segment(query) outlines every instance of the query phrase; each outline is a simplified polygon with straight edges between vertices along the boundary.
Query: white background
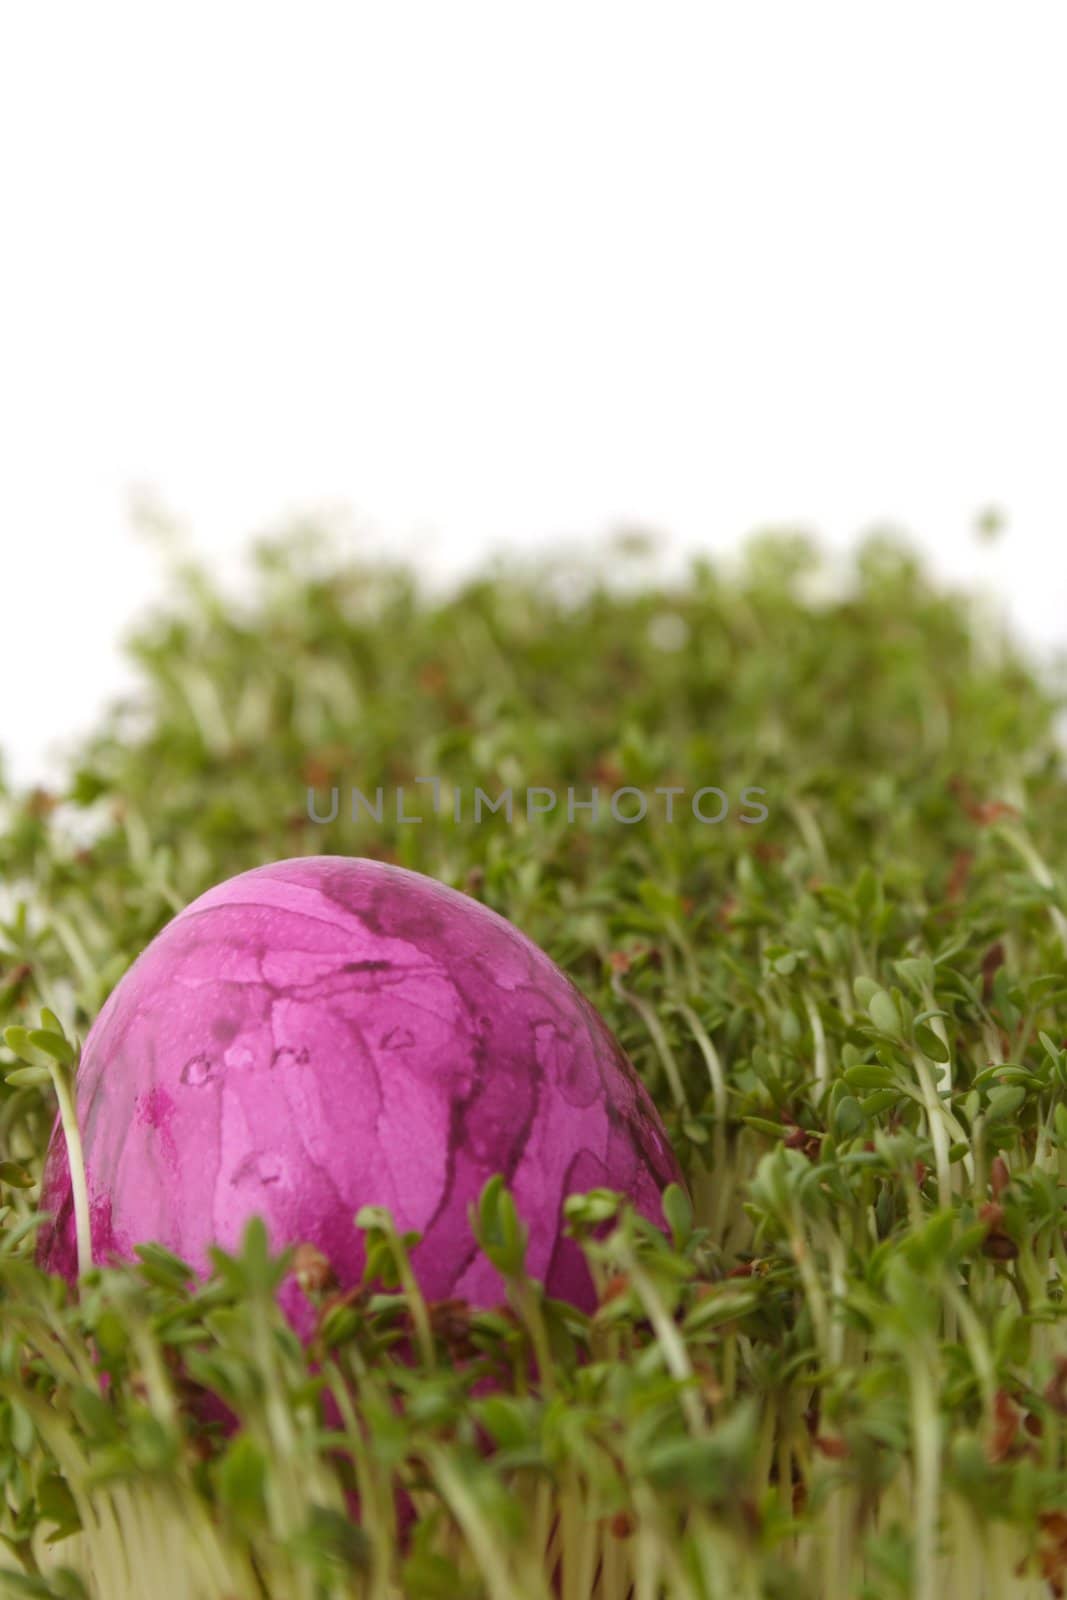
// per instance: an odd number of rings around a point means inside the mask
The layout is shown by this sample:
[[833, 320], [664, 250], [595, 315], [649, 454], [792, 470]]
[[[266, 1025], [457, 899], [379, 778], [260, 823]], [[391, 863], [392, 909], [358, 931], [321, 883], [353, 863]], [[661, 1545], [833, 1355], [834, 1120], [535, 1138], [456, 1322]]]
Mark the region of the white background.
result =
[[[420, 548], [436, 572], [460, 571], [491, 546], [594, 539], [621, 521], [669, 531], [677, 546], [730, 550], [753, 525], [801, 522], [840, 546], [873, 521], [905, 525], [942, 572], [991, 582], [1036, 646], [1061, 641], [1067, 532], [1067, 93], [1063, 90], [1067, 13], [1056, 3], [732, 4], [314, 4], [114, 5], [6, 6], [0, 14], [0, 663], [0, 739], [16, 777], [44, 773], [44, 753], [123, 681], [115, 640], [159, 581], [153, 557], [130, 536], [130, 496], [145, 491], [225, 560], [254, 532], [296, 510], [346, 506], [365, 533], [394, 551]], [[974, 543], [974, 516], [991, 503], [1008, 513], [1007, 534], [989, 550]]]

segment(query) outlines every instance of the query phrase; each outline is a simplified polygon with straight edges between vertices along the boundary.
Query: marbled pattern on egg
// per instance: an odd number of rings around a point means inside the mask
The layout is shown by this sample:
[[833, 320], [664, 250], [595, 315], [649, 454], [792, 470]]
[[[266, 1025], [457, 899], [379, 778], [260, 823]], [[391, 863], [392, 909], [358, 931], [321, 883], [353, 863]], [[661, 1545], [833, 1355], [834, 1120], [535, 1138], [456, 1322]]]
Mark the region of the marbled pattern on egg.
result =
[[[553, 1295], [590, 1307], [593, 1289], [580, 1250], [562, 1236], [561, 1203], [566, 1194], [602, 1185], [628, 1192], [639, 1209], [662, 1226], [660, 1190], [681, 1175], [652, 1102], [620, 1046], [572, 982], [522, 933], [487, 907], [429, 877], [374, 860], [327, 856], [280, 861], [239, 875], [208, 891], [167, 925], [118, 984], [89, 1033], [77, 1077], [77, 1105], [84, 1142], [95, 1262], [131, 1257], [136, 1244], [156, 1240], [206, 1273], [211, 1242], [234, 1250], [252, 1213], [264, 1216], [273, 1246], [309, 1241], [325, 1253], [345, 1287], [359, 1279], [364, 1241], [352, 1218], [364, 1203], [389, 1206], [399, 1227], [424, 1235], [411, 1259], [428, 1298], [460, 1296], [482, 1306], [501, 1298], [501, 1279], [471, 1238], [467, 1210], [491, 1174], [503, 1172], [530, 1233], [528, 1268]], [[41, 1205], [57, 1215], [39, 1234], [38, 1261], [72, 1279], [77, 1268], [66, 1144], [57, 1125], [46, 1162]], [[310, 1327], [310, 1308], [293, 1281], [281, 1301], [301, 1332]]]

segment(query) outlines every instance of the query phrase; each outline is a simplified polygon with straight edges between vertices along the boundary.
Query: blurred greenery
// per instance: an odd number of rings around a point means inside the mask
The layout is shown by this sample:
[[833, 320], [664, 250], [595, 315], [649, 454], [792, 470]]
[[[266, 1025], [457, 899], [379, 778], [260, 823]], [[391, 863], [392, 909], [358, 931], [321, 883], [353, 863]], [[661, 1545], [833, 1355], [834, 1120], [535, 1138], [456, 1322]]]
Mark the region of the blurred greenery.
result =
[[[791, 534], [756, 538], [733, 567], [702, 560], [668, 584], [633, 538], [602, 557], [498, 568], [442, 597], [424, 593], [410, 570], [354, 560], [306, 531], [257, 546], [252, 591], [238, 604], [200, 567], [176, 565], [167, 608], [142, 622], [130, 644], [141, 687], [85, 737], [57, 792], [0, 790], [0, 1073], [0, 1539], [0, 1593], [119, 1600], [129, 1597], [593, 1597], [1026, 1597], [1062, 1593], [1067, 1576], [1067, 1316], [1064, 1306], [1067, 1076], [1062, 695], [960, 594], [936, 586], [904, 543], [872, 536], [836, 588], [815, 543]], [[508, 1277], [509, 1303], [496, 1312], [422, 1303], [389, 1215], [361, 1214], [373, 1276], [345, 1295], [301, 1261], [321, 1308], [318, 1337], [305, 1353], [275, 1308], [272, 1287], [299, 1263], [271, 1258], [258, 1232], [203, 1285], [159, 1248], [131, 1267], [94, 1270], [73, 1293], [31, 1264], [41, 1161], [76, 1046], [122, 972], [169, 917], [213, 882], [268, 859], [319, 852], [371, 855], [433, 874], [508, 916], [569, 971], [616, 1031], [657, 1100], [690, 1186], [667, 1196], [668, 1239], [600, 1191], [568, 1203], [601, 1300], [593, 1318], [548, 1299], [523, 1267], [524, 1236], [508, 1192], [490, 1184], [471, 1225]], [[633, 825], [613, 819], [606, 798], [620, 786], [684, 789], [670, 823], [659, 800]], [[538, 785], [585, 799], [596, 784], [602, 810], [526, 817], [520, 795]], [[405, 825], [390, 801], [399, 785], [410, 815], [424, 775], [441, 778], [441, 813]], [[515, 813], [470, 818], [474, 787], [516, 793]], [[711, 785], [732, 802], [721, 824], [701, 823], [687, 797]], [[348, 794], [386, 789], [382, 820], [349, 814]], [[766, 822], [745, 824], [738, 803], [745, 786], [765, 789]], [[311, 821], [309, 788], [322, 815], [336, 786], [338, 820]]]

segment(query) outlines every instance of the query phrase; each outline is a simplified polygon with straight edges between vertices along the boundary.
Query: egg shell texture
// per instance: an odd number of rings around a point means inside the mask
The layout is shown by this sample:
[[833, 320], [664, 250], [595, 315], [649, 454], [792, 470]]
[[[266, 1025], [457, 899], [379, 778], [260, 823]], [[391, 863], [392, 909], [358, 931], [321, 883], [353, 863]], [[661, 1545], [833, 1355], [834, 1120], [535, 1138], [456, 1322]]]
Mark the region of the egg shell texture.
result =
[[[503, 1173], [529, 1232], [528, 1269], [552, 1295], [589, 1307], [593, 1288], [581, 1251], [561, 1233], [563, 1197], [601, 1185], [620, 1190], [662, 1227], [661, 1188], [682, 1177], [648, 1093], [615, 1038], [571, 981], [518, 929], [482, 904], [422, 874], [368, 859], [327, 856], [280, 861], [239, 875], [208, 891], [168, 923], [119, 982], [89, 1033], [79, 1066], [76, 1095], [89, 1190], [94, 1262], [132, 1258], [137, 1243], [159, 1242], [206, 1275], [211, 1243], [235, 1251], [250, 1215], [263, 1215], [273, 1247], [309, 1241], [326, 1254], [343, 1287], [359, 1281], [365, 1250], [353, 1217], [364, 1203], [388, 1206], [399, 1228], [423, 1235], [411, 1258], [423, 1292], [432, 1300], [455, 1296], [486, 1306], [502, 1299], [503, 1281], [472, 1240], [467, 1211], [491, 1174]], [[41, 1208], [56, 1215], [39, 1236], [39, 1263], [72, 1279], [78, 1266], [66, 1144], [56, 1123], [45, 1164]], [[292, 1279], [282, 1291], [282, 1305], [301, 1332], [310, 1330], [310, 1308]]]

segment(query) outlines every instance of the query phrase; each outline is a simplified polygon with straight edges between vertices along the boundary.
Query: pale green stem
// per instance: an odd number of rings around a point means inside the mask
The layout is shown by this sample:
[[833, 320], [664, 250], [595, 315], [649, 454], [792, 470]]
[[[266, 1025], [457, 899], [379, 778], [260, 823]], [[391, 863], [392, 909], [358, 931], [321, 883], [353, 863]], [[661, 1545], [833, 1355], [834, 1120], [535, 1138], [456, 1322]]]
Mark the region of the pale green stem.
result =
[[427, 1443], [422, 1446], [422, 1453], [446, 1501], [463, 1530], [480, 1567], [493, 1600], [543, 1600], [544, 1586], [532, 1590], [528, 1584], [518, 1584], [475, 1500], [448, 1452], [437, 1444]]
[[913, 1065], [919, 1082], [927, 1115], [927, 1120], [934, 1151], [937, 1176], [939, 1207], [946, 1210], [951, 1207], [953, 1195], [949, 1145], [942, 1104], [936, 1090], [930, 1070], [925, 1059], [916, 1049], [912, 1054]]
[[827, 872], [831, 869], [824, 841], [813, 814], [807, 805], [798, 801], [790, 804], [788, 808], [791, 813], [819, 871]]
[[[1038, 884], [1045, 890], [1055, 888], [1055, 879], [1044, 861], [1020, 827], [1001, 824], [999, 830], [1003, 838], [1013, 847], [1029, 868]], [[1065, 951], [1067, 953], [1067, 918], [1057, 905], [1049, 905], [1050, 916]]]
[[656, 1013], [644, 1000], [625, 987], [616, 975], [612, 981], [612, 987], [619, 996], [627, 1001], [643, 1020], [653, 1041], [664, 1068], [675, 1104], [685, 1115], [689, 1116], [689, 1108], [678, 1067]]
[[830, 1360], [830, 1323], [829, 1310], [819, 1277], [806, 1240], [794, 1220], [790, 1225], [790, 1244], [811, 1314], [821, 1361]]
[[941, 1423], [938, 1409], [936, 1388], [924, 1350], [912, 1348], [908, 1353], [909, 1379], [914, 1458], [915, 1464], [913, 1502], [916, 1564], [913, 1600], [939, 1600], [937, 1580], [937, 1538], [940, 1484]]
[[976, 1315], [972, 1305], [955, 1284], [945, 1281], [944, 1294], [955, 1310], [982, 1392], [987, 1419], [991, 1420], [997, 1385], [995, 1366], [981, 1320]]
[[435, 1346], [426, 1303], [413, 1271], [407, 1251], [391, 1219], [386, 1226], [402, 1288], [411, 1311], [422, 1365], [429, 1371], [435, 1370], [436, 1362]]
[[71, 1091], [73, 1075], [67, 1068], [57, 1064], [49, 1070], [59, 1105], [60, 1117], [66, 1143], [71, 1182], [75, 1224], [79, 1276], [84, 1276], [93, 1266], [91, 1240], [90, 1211], [83, 1149], [77, 1118], [75, 1099]]
[[814, 1054], [814, 1069], [817, 1101], [825, 1093], [829, 1082], [829, 1072], [825, 1034], [818, 1009], [810, 992], [804, 991], [804, 1003], [812, 1033]]
[[694, 1009], [686, 1003], [679, 1003], [676, 1008], [689, 1025], [706, 1064], [711, 1085], [715, 1110], [715, 1120], [712, 1132], [712, 1165], [710, 1175], [701, 1161], [695, 1187], [699, 1187], [702, 1196], [710, 1187], [711, 1193], [710, 1231], [712, 1239], [721, 1244], [729, 1205], [733, 1194], [732, 1176], [728, 1179], [727, 1148], [728, 1089], [722, 1062], [708, 1033]]
[[555, 1393], [555, 1369], [546, 1328], [538, 1295], [526, 1275], [523, 1273], [509, 1284], [516, 1302], [516, 1309], [522, 1317], [529, 1332], [537, 1361], [541, 1387], [547, 1399]]
[[[694, 1376], [687, 1349], [677, 1326], [669, 1316], [651, 1281], [632, 1256], [626, 1265], [632, 1286], [645, 1308], [672, 1377], [681, 1383], [691, 1383]], [[680, 1390], [680, 1400], [690, 1431], [698, 1435], [706, 1431], [706, 1420], [700, 1399], [691, 1387]]]

